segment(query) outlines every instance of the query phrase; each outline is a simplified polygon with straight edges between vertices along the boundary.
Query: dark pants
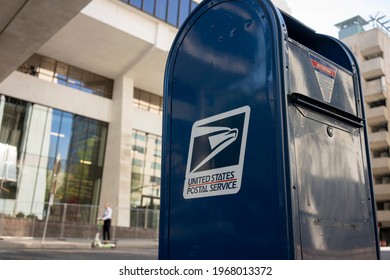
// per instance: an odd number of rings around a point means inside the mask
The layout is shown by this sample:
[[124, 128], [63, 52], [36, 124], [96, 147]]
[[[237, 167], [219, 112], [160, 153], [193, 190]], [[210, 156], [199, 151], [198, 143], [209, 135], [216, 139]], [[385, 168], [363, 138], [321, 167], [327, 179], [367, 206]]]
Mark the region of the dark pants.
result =
[[104, 219], [103, 230], [103, 240], [110, 240], [110, 233], [111, 219], [106, 219], [105, 221]]

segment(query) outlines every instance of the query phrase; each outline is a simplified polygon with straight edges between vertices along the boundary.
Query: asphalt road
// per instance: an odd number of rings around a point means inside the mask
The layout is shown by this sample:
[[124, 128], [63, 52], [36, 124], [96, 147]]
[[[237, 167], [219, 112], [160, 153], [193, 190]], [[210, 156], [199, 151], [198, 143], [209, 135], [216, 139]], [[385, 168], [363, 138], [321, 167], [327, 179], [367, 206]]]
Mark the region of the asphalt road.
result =
[[157, 260], [157, 249], [85, 249], [30, 249], [8, 248], [6, 249], [0, 249], [0, 260]]
[[[30, 249], [8, 248], [6, 249], [0, 249], [0, 260], [157, 260], [157, 249], [134, 249], [136, 248], [116, 249]], [[390, 260], [390, 250], [381, 252], [381, 260]]]

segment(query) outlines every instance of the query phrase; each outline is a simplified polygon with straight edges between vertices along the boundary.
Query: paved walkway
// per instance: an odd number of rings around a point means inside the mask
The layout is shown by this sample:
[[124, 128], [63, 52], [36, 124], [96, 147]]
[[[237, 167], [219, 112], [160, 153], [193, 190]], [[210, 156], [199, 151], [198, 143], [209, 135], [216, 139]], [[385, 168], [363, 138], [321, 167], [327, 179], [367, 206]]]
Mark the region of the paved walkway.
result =
[[[63, 240], [60, 240], [52, 238], [47, 238], [42, 242], [42, 238], [22, 237], [1, 237], [0, 242], [0, 249], [9, 248], [44, 249], [84, 249], [91, 248], [92, 239], [79, 239], [71, 238]], [[136, 239], [122, 239], [117, 241], [117, 248], [121, 248], [158, 249], [158, 240]]]

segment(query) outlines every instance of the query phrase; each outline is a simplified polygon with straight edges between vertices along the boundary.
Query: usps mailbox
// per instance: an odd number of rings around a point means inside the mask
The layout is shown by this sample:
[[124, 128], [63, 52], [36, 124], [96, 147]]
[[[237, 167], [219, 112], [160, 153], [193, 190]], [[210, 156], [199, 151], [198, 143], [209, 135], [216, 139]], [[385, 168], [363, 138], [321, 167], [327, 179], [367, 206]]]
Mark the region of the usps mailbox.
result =
[[169, 54], [165, 76], [164, 97], [163, 165], [162, 173], [159, 259], [378, 259], [379, 254], [374, 197], [363, 104], [358, 65], [350, 51], [339, 40], [319, 34], [277, 9], [268, 0], [212, 0], [202, 1], [180, 29]]

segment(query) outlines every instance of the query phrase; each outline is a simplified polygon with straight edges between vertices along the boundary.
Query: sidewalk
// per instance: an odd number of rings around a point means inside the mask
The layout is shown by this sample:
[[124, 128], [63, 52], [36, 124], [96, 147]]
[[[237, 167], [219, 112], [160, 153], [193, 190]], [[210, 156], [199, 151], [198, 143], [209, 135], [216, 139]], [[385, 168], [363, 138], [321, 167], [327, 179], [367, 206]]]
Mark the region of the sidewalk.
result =
[[[91, 248], [91, 244], [93, 241], [93, 239], [83, 239], [69, 238], [65, 240], [60, 240], [52, 238], [46, 238], [44, 242], [42, 242], [42, 238], [22, 237], [1, 237], [0, 242], [0, 249], [18, 248], [33, 249], [86, 249]], [[117, 249], [123, 248], [150, 249], [158, 249], [158, 240], [136, 239], [122, 239], [117, 241]]]

